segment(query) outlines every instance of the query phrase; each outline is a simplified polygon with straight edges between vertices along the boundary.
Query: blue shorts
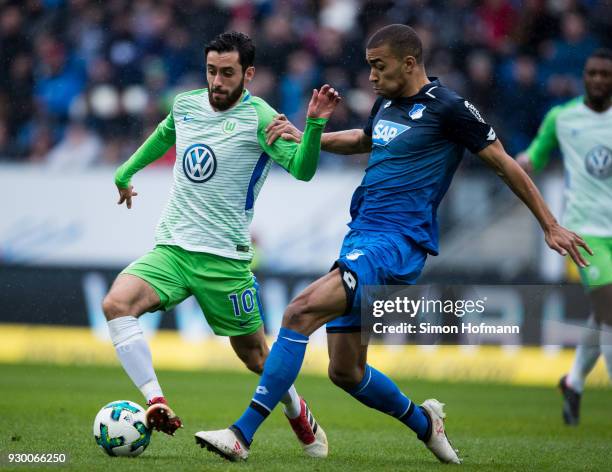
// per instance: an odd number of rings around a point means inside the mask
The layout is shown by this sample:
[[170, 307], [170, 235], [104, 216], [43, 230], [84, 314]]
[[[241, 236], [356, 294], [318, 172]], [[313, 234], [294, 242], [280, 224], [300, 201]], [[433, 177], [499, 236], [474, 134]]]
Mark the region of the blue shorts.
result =
[[351, 230], [345, 237], [340, 254], [332, 269], [338, 266], [347, 295], [347, 309], [345, 313], [326, 324], [327, 333], [359, 332], [361, 328], [361, 303], [362, 287], [376, 285], [407, 285], [414, 284], [422, 271], [427, 255], [427, 251], [402, 234], [359, 230]]

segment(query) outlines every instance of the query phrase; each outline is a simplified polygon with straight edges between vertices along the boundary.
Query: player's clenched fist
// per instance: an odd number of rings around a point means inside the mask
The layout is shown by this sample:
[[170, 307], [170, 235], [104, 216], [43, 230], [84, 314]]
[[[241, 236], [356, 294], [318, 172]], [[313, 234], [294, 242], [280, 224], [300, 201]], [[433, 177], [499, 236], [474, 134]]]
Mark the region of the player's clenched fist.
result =
[[128, 209], [131, 209], [132, 203], [132, 197], [136, 196], [139, 194], [133, 190], [133, 186], [130, 185], [126, 188], [117, 187], [119, 192], [119, 199], [117, 204], [121, 205], [125, 202]]
[[325, 84], [320, 90], [314, 89], [308, 108], [307, 116], [310, 118], [329, 118], [333, 112], [337, 104], [340, 102], [341, 98], [338, 92], [328, 84]]

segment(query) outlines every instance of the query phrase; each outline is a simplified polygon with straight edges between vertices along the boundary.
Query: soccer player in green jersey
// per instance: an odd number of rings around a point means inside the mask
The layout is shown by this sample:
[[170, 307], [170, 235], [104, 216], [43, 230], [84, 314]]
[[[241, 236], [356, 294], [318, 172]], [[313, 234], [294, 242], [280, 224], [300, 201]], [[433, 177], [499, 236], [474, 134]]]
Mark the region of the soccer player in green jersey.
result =
[[612, 380], [612, 102], [612, 50], [601, 49], [594, 52], [586, 62], [583, 75], [585, 95], [553, 108], [547, 114], [535, 139], [524, 153], [518, 156], [519, 162], [526, 171], [541, 171], [549, 161], [551, 151], [557, 147], [561, 150], [566, 177], [564, 225], [580, 235], [594, 251], [594, 256], [583, 251], [583, 256], [591, 264], [587, 267], [579, 268], [582, 282], [589, 295], [593, 312], [584, 338], [577, 348], [574, 363], [568, 375], [562, 377], [559, 384], [564, 399], [563, 416], [566, 425], [577, 425], [579, 421], [580, 401], [586, 377], [594, 366], [601, 353], [605, 358], [609, 375]]
[[[191, 295], [195, 296], [214, 334], [229, 337], [234, 351], [250, 370], [260, 374], [269, 351], [264, 335], [258, 286], [249, 266], [253, 255], [248, 227], [252, 218], [255, 201], [274, 160], [299, 180], [310, 180], [317, 169], [321, 135], [326, 122], [340, 99], [337, 92], [328, 85], [314, 91], [308, 107], [305, 137], [299, 145], [292, 141], [279, 140], [270, 145], [266, 143], [265, 129], [277, 113], [264, 100], [250, 95], [245, 86], [254, 76], [254, 47], [247, 35], [233, 32], [220, 35], [205, 47], [208, 88], [179, 94], [175, 99], [170, 113], [137, 151], [116, 171], [115, 180], [120, 196], [118, 203], [131, 207], [135, 192], [130, 180], [136, 172], [162, 156], [172, 145], [176, 143], [176, 161], [173, 171], [174, 180], [169, 200], [158, 224], [154, 249], [128, 266], [116, 279], [103, 303], [112, 341], [123, 368], [145, 397], [148, 403], [147, 420], [150, 426], [172, 435], [182, 424], [167, 403], [154, 372], [151, 355], [137, 318], [146, 312], [170, 309]], [[283, 397], [286, 414], [306, 453], [317, 458], [327, 456], [327, 443], [323, 429], [318, 426], [305, 403], [292, 386]]]

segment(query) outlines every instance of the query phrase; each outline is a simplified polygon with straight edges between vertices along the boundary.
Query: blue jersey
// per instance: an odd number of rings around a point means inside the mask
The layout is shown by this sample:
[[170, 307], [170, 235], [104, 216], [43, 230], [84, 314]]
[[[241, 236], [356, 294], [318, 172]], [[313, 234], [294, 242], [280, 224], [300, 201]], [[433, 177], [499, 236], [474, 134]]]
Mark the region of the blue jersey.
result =
[[448, 188], [466, 148], [475, 153], [495, 141], [496, 137], [492, 127], [486, 124], [475, 107], [434, 78], [415, 95], [391, 100], [378, 98], [363, 132], [372, 137], [372, 148], [367, 168], [361, 184], [356, 190], [351, 201], [351, 229], [400, 233], [409, 238], [433, 255], [438, 254], [438, 239], [437, 208]]

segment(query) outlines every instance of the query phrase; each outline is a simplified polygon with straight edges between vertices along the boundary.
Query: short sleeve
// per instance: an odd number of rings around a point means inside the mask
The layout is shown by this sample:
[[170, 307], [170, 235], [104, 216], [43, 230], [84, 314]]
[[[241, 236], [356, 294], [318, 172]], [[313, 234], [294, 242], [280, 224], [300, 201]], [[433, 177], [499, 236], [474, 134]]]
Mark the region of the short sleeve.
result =
[[485, 122], [477, 108], [472, 103], [462, 98], [458, 97], [451, 100], [448, 106], [444, 111], [442, 124], [443, 132], [448, 139], [465, 147], [473, 153], [477, 153], [492, 143], [497, 139], [495, 132], [491, 126]]
[[383, 102], [383, 98], [379, 97], [375, 102], [373, 106], [367, 122], [363, 129], [364, 133], [368, 136], [372, 136], [372, 132], [373, 124], [375, 118]]

